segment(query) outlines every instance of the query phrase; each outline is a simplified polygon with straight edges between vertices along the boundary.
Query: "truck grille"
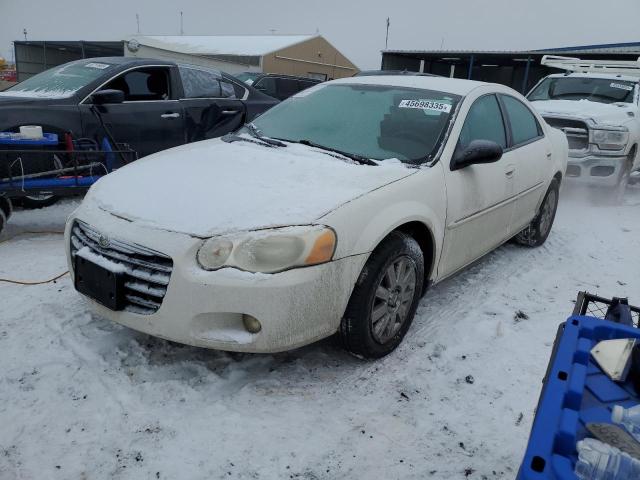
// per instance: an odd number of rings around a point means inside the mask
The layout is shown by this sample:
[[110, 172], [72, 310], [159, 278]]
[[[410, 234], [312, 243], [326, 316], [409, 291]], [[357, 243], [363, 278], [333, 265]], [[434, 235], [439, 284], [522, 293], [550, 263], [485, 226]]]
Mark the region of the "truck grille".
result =
[[567, 137], [569, 149], [580, 151], [588, 150], [589, 146], [589, 131], [587, 125], [583, 121], [572, 119], [568, 119], [553, 117], [544, 117], [547, 123], [551, 126], [562, 130]]
[[149, 315], [154, 313], [160, 308], [168, 286], [173, 266], [171, 258], [163, 254], [139, 245], [110, 239], [107, 245], [102, 246], [100, 241], [106, 239], [98, 231], [83, 222], [75, 221], [71, 231], [70, 245], [71, 257], [75, 257], [77, 251], [85, 247], [89, 248], [92, 253], [105, 258], [112, 262], [122, 265], [125, 270], [125, 310], [133, 313]]

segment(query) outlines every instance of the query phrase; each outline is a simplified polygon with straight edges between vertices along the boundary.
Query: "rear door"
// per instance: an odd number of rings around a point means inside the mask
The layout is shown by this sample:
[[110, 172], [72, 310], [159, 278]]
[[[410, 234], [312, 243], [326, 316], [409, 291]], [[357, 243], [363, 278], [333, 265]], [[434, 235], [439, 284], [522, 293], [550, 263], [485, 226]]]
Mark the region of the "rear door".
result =
[[[101, 117], [117, 143], [126, 143], [141, 157], [185, 143], [184, 119], [181, 105], [174, 97], [176, 89], [175, 74], [170, 66], [142, 66], [127, 70], [105, 84], [99, 90], [114, 89], [123, 91], [125, 95], [125, 103], [106, 105], [99, 107]], [[99, 141], [106, 136], [92, 110], [90, 97], [80, 105], [83, 123], [84, 137], [95, 138]]]
[[521, 231], [532, 219], [536, 214], [538, 206], [543, 194], [544, 180], [550, 169], [553, 162], [551, 146], [535, 116], [525, 104], [513, 96], [502, 94], [499, 97], [504, 110], [509, 132], [509, 153], [515, 157], [516, 169], [514, 177], [514, 185], [516, 197], [511, 224], [511, 232], [515, 234]]
[[183, 90], [180, 101], [185, 113], [185, 122], [188, 142], [198, 141], [218, 137], [234, 131], [244, 123], [245, 113], [245, 106], [238, 94], [247, 90], [242, 87], [235, 85], [229, 80], [225, 79], [219, 71], [180, 65], [179, 69]]
[[[473, 165], [457, 170], [451, 170], [450, 165], [444, 166], [447, 197], [447, 213], [444, 245], [438, 273], [440, 279], [450, 275], [501, 244], [508, 238], [510, 221], [513, 209], [514, 192], [513, 179], [515, 172], [515, 154], [506, 150], [499, 162]], [[477, 98], [469, 109], [459, 136], [457, 150], [465, 148], [474, 140], [489, 140], [497, 143], [506, 149], [508, 136], [506, 127], [498, 100], [495, 94], [488, 94]]]

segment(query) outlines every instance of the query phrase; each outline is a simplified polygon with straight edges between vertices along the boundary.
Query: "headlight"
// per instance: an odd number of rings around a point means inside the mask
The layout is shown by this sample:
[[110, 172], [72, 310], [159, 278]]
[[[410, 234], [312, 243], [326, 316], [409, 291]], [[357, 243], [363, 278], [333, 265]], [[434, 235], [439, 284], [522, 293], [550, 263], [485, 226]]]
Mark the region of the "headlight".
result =
[[298, 226], [258, 231], [238, 235], [212, 238], [204, 241], [197, 253], [197, 260], [201, 267], [207, 270], [215, 270], [225, 267], [233, 267], [250, 272], [273, 273], [293, 268], [314, 265], [327, 262], [332, 259], [336, 245], [336, 234], [331, 228], [320, 226]]
[[613, 130], [595, 129], [591, 131], [591, 143], [596, 143], [601, 150], [623, 150], [628, 142], [629, 134], [627, 130]]

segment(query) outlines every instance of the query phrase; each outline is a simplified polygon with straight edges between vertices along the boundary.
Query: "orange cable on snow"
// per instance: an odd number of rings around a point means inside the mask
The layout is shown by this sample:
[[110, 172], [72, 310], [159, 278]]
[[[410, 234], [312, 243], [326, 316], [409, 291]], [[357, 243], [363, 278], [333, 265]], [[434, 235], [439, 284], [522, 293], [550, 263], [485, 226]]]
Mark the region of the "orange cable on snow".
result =
[[8, 279], [0, 278], [0, 282], [29, 286], [45, 284], [49, 283], [54, 282], [69, 273], [69, 271], [66, 271], [52, 278], [47, 280], [31, 282], [32, 281], [23, 281]]
[[[69, 271], [66, 271], [50, 279], [41, 281], [24, 281], [0, 278], [0, 283], [9, 283], [13, 284], [30, 286], [33, 285], [39, 285], [54, 282], [69, 273]], [[25, 231], [12, 236], [5, 239], [0, 240], [0, 244], [21, 236], [28, 235], [38, 234], [47, 235], [61, 235], [65, 232], [55, 231]]]

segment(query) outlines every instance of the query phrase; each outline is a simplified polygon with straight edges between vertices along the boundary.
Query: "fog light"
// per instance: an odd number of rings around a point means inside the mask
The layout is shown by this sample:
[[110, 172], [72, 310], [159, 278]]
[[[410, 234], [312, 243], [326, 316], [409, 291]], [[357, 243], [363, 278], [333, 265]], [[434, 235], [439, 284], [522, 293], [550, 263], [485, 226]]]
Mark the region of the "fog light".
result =
[[243, 324], [246, 330], [250, 333], [254, 334], [260, 332], [262, 327], [259, 321], [254, 317], [250, 315], [243, 314], [242, 318], [243, 320]]

